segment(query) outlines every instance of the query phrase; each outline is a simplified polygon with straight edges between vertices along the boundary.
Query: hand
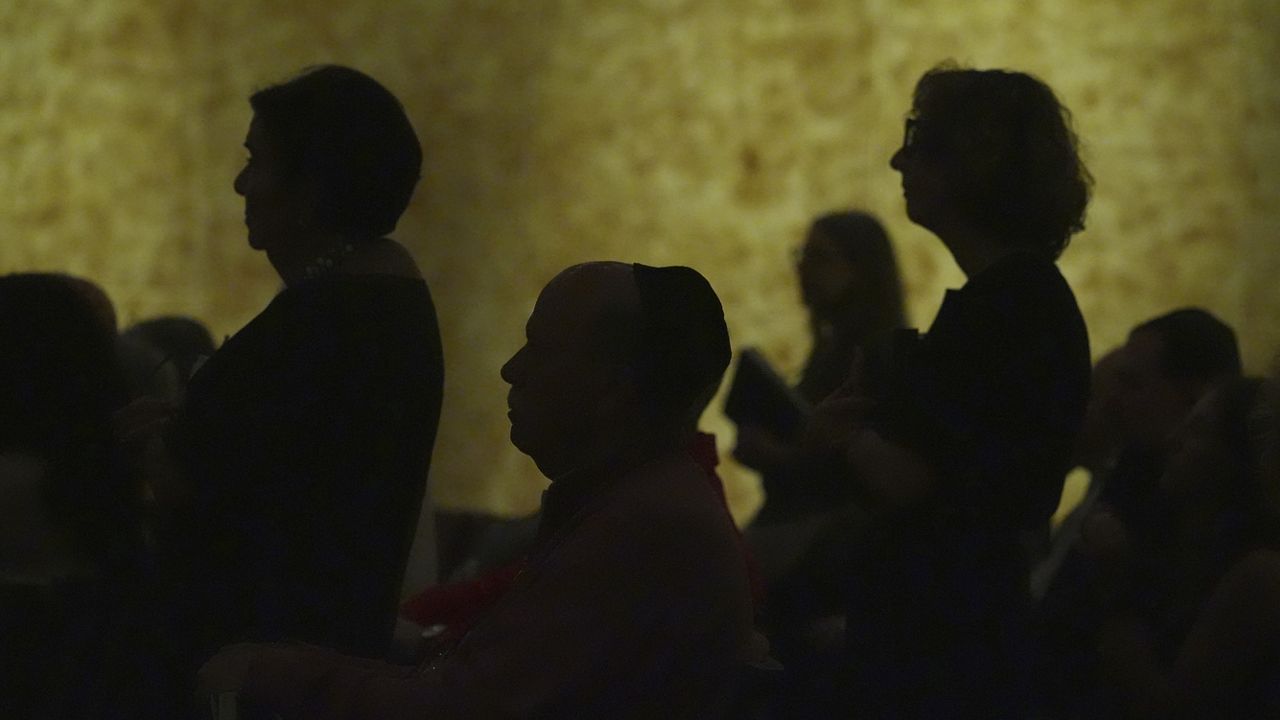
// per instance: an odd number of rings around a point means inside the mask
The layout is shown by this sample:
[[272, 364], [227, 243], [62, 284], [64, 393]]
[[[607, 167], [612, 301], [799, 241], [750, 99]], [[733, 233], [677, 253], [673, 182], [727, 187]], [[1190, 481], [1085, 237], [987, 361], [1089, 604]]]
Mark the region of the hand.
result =
[[152, 397], [142, 397], [133, 401], [113, 414], [112, 421], [116, 438], [124, 445], [138, 446], [144, 444], [153, 437], [158, 436], [177, 412], [177, 407], [170, 402]]
[[786, 464], [794, 448], [774, 432], [755, 425], [743, 425], [738, 428], [733, 455], [742, 464], [759, 471], [767, 472]]
[[862, 350], [857, 350], [849, 374], [843, 384], [824, 399], [815, 408], [802, 434], [802, 446], [817, 454], [837, 454], [843, 457], [848, 455], [852, 449], [857, 435], [864, 429], [874, 403], [865, 393], [865, 362]]
[[250, 669], [263, 653], [266, 646], [252, 643], [241, 643], [225, 647], [207, 661], [199, 671], [197, 685], [199, 693], [203, 695], [211, 695], [228, 692], [240, 692]]

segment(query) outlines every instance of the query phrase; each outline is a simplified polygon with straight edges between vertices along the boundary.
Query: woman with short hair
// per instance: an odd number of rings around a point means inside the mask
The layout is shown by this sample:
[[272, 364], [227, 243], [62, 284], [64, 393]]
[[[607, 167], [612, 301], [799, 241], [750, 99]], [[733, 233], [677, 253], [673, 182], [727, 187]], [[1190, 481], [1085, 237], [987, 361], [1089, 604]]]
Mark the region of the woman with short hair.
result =
[[1046, 84], [1027, 74], [1000, 70], [972, 70], [943, 65], [927, 72], [917, 83], [902, 145], [890, 162], [900, 172], [908, 217], [938, 237], [968, 278], [962, 289], [949, 291], [927, 335], [897, 347], [884, 397], [874, 404], [855, 376], [817, 411], [815, 438], [834, 438], [867, 507], [878, 520], [849, 580], [845, 703], [859, 717], [949, 717], [1020, 718], [1028, 714], [1028, 537], [1047, 532], [1087, 401], [1090, 360], [1086, 329], [1071, 289], [1054, 263], [1072, 235], [1082, 228], [1091, 180], [1079, 157], [1069, 115]]
[[330, 646], [351, 654], [380, 658], [390, 642], [401, 580], [421, 505], [441, 405], [443, 364], [437, 319], [429, 290], [408, 250], [389, 238], [417, 183], [422, 151], [400, 102], [377, 81], [351, 68], [324, 65], [249, 98], [254, 112], [245, 143], [250, 155], [233, 186], [244, 199], [249, 245], [264, 252], [285, 286], [264, 310], [230, 339], [197, 371], [166, 438], [187, 495], [171, 513], [162, 552], [183, 611], [179, 621], [191, 635], [187, 658], [197, 663], [223, 644], [238, 640], [299, 640]]

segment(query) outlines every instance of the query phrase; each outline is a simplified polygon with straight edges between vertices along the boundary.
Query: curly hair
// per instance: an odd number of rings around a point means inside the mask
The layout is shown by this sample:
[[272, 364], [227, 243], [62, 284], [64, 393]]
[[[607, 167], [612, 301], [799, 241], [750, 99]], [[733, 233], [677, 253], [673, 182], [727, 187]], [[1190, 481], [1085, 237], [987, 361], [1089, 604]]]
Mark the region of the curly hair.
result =
[[1093, 179], [1081, 159], [1070, 114], [1044, 82], [1028, 74], [1013, 71], [963, 69], [946, 62], [925, 73], [915, 87], [907, 147], [927, 154], [948, 166], [957, 180], [954, 191], [964, 217], [1005, 244], [1046, 251], [1055, 259], [1065, 249], [1072, 235], [1082, 230]]
[[298, 77], [252, 94], [250, 104], [265, 133], [279, 153], [290, 176], [315, 181], [321, 194], [317, 206], [334, 228], [352, 235], [355, 240], [371, 239], [391, 233], [408, 204], [420, 175], [422, 156], [420, 144], [401, 103], [381, 83], [356, 70], [334, 64], [305, 69]]

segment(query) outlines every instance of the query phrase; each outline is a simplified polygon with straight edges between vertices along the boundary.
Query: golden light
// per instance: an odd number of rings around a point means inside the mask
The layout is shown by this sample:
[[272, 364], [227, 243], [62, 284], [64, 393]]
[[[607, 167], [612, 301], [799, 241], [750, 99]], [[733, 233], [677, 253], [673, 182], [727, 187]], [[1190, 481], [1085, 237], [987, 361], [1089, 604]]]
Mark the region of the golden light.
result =
[[[1280, 92], [1280, 3], [1261, 0], [1218, 2], [894, 2], [831, 0], [781, 3], [580, 0], [290, 2], [153, 0], [20, 0], [0, 6], [3, 171], [0, 270], [55, 269], [88, 276], [109, 290], [125, 322], [161, 313], [190, 313], [208, 321], [219, 336], [232, 333], [265, 304], [279, 284], [268, 264], [245, 246], [239, 198], [232, 193], [251, 91], [319, 61], [354, 65], [380, 79], [404, 100], [424, 142], [427, 175], [396, 236], [414, 250], [434, 289], [444, 334], [448, 387], [431, 483], [439, 505], [518, 513], [535, 508], [542, 483], [531, 463], [509, 447], [499, 366], [520, 343], [523, 322], [542, 283], [571, 262], [601, 258], [698, 266], [721, 292], [737, 347], [760, 346], [786, 370], [797, 371], [808, 348], [788, 254], [813, 213], [853, 205], [881, 214], [896, 239], [914, 322], [927, 326], [945, 288], [962, 280], [940, 245], [903, 216], [897, 176], [887, 166], [916, 77], [941, 59], [1031, 71], [1049, 82], [1073, 111], [1097, 185], [1089, 225], [1061, 261], [1089, 322], [1095, 354], [1117, 344], [1134, 323], [1179, 305], [1204, 305], [1237, 327], [1248, 366], [1261, 371], [1280, 342]], [[746, 518], [760, 501], [754, 477], [731, 465], [725, 472], [735, 513]], [[728, 451], [732, 428], [714, 411], [705, 420]]]

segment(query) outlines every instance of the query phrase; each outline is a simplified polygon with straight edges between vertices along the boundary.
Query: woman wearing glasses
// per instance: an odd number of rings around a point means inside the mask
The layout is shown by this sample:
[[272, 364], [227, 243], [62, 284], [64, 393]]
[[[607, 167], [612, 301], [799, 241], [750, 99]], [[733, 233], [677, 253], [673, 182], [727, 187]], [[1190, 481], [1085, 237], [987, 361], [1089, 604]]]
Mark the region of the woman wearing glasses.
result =
[[1054, 263], [1073, 234], [1081, 230], [1092, 180], [1079, 157], [1069, 114], [1046, 84], [1024, 73], [940, 66], [926, 73], [917, 84], [902, 146], [890, 161], [901, 174], [908, 218], [936, 235], [968, 278], [962, 289], [949, 291], [929, 331], [898, 353], [884, 400], [871, 404], [857, 375], [818, 409], [812, 438], [840, 452], [878, 526], [853, 567], [847, 597], [846, 671], [840, 702], [863, 717], [1027, 717], [1029, 704], [1027, 668], [1027, 540], [1047, 530], [1087, 399], [1090, 361], [1086, 329], [1072, 291]]

